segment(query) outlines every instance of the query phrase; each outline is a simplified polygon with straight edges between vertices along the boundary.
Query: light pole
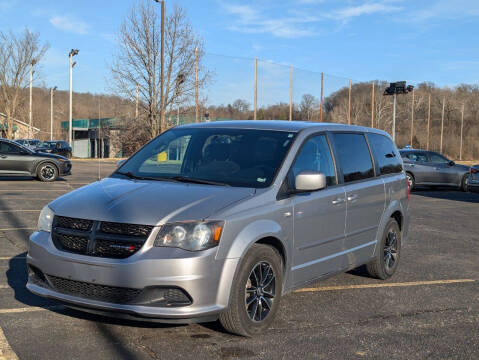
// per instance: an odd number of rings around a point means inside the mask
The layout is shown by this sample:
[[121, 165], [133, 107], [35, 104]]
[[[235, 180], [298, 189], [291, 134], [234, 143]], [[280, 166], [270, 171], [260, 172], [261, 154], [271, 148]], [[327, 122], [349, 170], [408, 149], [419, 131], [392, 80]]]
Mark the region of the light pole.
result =
[[413, 91], [414, 86], [410, 85], [406, 86], [406, 81], [398, 81], [400, 82], [390, 83], [390, 86], [386, 88], [383, 95], [387, 96], [392, 95], [393, 95], [393, 115], [392, 136], [394, 143], [396, 139], [396, 106], [397, 94], [406, 94], [411, 91]]
[[164, 111], [164, 90], [163, 92], [164, 86], [164, 43], [165, 11], [165, 0], [153, 0], [156, 2], [161, 4], [161, 38], [160, 61], [160, 117], [160, 133], [163, 129], [165, 112]]
[[69, 84], [70, 82], [69, 98], [69, 143], [73, 150], [74, 146], [72, 140], [72, 87], [72, 70], [76, 62], [73, 62], [73, 56], [77, 55], [80, 51], [77, 49], [72, 49], [69, 53]]
[[36, 60], [32, 60], [30, 64], [30, 74], [29, 93], [29, 138], [33, 138], [32, 123], [32, 93], [33, 73], [34, 75], [33, 67], [36, 63]]
[[56, 86], [50, 89], [50, 110], [50, 129], [50, 140], [53, 140], [53, 94], [54, 92], [57, 88], [57, 86]]

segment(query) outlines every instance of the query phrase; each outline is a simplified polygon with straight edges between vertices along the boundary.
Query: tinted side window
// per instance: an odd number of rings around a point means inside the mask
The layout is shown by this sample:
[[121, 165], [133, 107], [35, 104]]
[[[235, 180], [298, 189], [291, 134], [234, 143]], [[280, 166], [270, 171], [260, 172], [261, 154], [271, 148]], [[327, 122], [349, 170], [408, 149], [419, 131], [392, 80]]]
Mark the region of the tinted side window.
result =
[[20, 153], [20, 147], [16, 146], [6, 142], [0, 142], [0, 153], [7, 154], [16, 154]]
[[336, 149], [339, 159], [344, 177], [344, 181], [347, 182], [355, 181], [374, 177], [374, 173], [373, 166], [368, 146], [364, 137], [362, 134], [351, 134], [337, 133], [333, 135]]
[[394, 173], [400, 173], [402, 170], [402, 162], [398, 153], [390, 139], [385, 136], [378, 134], [371, 134], [370, 132], [367, 136], [373, 152], [377, 160], [381, 175], [389, 174]]
[[289, 183], [290, 187], [294, 188], [294, 179], [301, 171], [316, 171], [325, 174], [328, 186], [335, 185], [337, 184], [336, 174], [328, 142], [325, 135], [319, 135], [307, 140], [301, 149], [291, 169], [289, 176]]
[[449, 161], [448, 159], [439, 154], [430, 152], [429, 155], [430, 162], [439, 163], [448, 163]]

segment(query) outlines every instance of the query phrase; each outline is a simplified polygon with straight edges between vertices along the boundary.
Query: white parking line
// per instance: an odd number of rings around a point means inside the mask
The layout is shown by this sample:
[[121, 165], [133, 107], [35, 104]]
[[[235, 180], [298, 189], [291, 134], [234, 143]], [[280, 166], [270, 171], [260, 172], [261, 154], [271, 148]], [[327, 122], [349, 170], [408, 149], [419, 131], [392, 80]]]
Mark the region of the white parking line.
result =
[[68, 189], [64, 188], [66, 189], [0, 189], [0, 192], [12, 192], [16, 191], [21, 192], [59, 192], [68, 191]]
[[0, 257], [0, 261], [5, 260], [22, 260], [27, 258], [25, 256], [19, 257], [11, 256], [13, 257]]
[[4, 213], [19, 212], [41, 212], [41, 210], [0, 210], [0, 213]]
[[13, 351], [8, 342], [1, 327], [0, 328], [0, 359], [3, 360], [17, 360], [19, 359], [15, 352]]
[[337, 290], [365, 289], [370, 288], [402, 287], [415, 286], [435, 285], [439, 285], [459, 283], [465, 283], [474, 282], [478, 280], [472, 279], [451, 279], [449, 280], [443, 280], [421, 281], [410, 282], [388, 283], [367, 284], [357, 285], [332, 286], [328, 286], [312, 288], [307, 288], [299, 289], [295, 291], [296, 293], [307, 292], [334, 291]]
[[24, 230], [34, 230], [37, 228], [4, 228], [0, 228], [0, 231], [9, 231]]
[[11, 197], [8, 197], [0, 199], [3, 200], [21, 200], [38, 201], [51, 201], [55, 199], [56, 199], [56, 197], [50, 198], [25, 198]]
[[0, 289], [6, 289], [11, 287], [8, 285], [0, 285]]
[[0, 314], [22, 313], [29, 312], [35, 312], [42, 311], [59, 309], [63, 309], [65, 307], [61, 305], [52, 305], [54, 306], [40, 307], [32, 307], [16, 308], [0, 309]]

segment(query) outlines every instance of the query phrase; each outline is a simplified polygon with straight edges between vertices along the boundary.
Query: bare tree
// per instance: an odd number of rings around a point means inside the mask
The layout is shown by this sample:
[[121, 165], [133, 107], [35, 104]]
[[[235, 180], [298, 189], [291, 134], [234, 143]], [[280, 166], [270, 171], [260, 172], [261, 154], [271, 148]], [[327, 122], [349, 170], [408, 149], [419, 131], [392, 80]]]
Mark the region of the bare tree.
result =
[[313, 95], [309, 94], [304, 94], [302, 97], [301, 104], [300, 102], [299, 108], [301, 119], [304, 120], [311, 121], [313, 116], [313, 112], [318, 109], [319, 103], [318, 105], [318, 101]]
[[199, 86], [203, 87], [209, 76], [202, 64], [204, 53], [202, 40], [193, 31], [182, 8], [175, 5], [165, 20], [165, 74], [164, 107], [160, 110], [160, 50], [161, 42], [160, 15], [152, 1], [140, 0], [131, 10], [130, 14], [124, 20], [118, 35], [119, 49], [111, 68], [113, 80], [113, 87], [117, 93], [133, 101], [136, 96], [136, 88], [138, 84], [140, 96], [140, 105], [143, 115], [144, 125], [150, 130], [149, 137], [153, 137], [167, 129], [167, 124], [161, 123], [162, 114], [176, 106], [188, 106], [194, 101], [195, 89], [195, 47], [197, 51], [197, 56], [199, 76]]
[[28, 77], [29, 69], [31, 65], [39, 62], [47, 50], [48, 45], [40, 45], [39, 34], [30, 32], [27, 28], [20, 35], [16, 35], [12, 32], [6, 33], [0, 31], [0, 105], [2, 105], [7, 118], [7, 137], [13, 139], [13, 120], [16, 115], [21, 99], [22, 90], [28, 85]]

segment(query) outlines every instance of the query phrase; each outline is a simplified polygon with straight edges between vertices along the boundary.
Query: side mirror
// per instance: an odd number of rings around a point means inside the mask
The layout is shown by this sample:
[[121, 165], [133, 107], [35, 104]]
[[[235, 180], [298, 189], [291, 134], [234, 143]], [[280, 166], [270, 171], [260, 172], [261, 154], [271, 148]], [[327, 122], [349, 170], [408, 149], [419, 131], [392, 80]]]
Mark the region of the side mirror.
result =
[[117, 168], [120, 168], [126, 161], [126, 159], [124, 159], [117, 162]]
[[451, 160], [452, 161], [449, 161], [448, 165], [450, 166], [454, 166], [455, 164], [455, 162]]
[[296, 176], [295, 181], [295, 190], [292, 192], [307, 192], [319, 190], [326, 188], [326, 175], [320, 172], [310, 171], [302, 171]]

